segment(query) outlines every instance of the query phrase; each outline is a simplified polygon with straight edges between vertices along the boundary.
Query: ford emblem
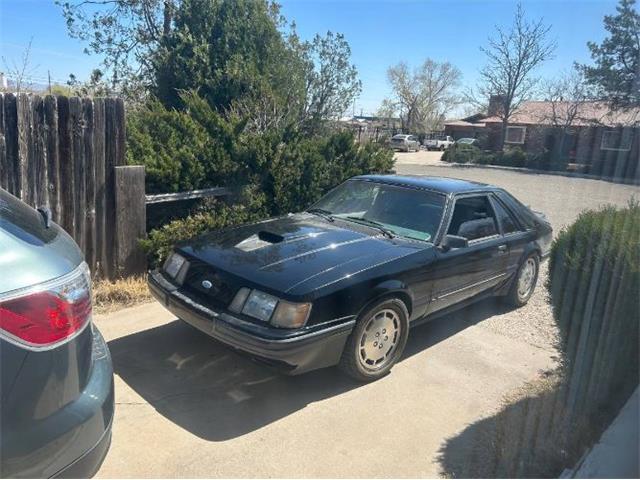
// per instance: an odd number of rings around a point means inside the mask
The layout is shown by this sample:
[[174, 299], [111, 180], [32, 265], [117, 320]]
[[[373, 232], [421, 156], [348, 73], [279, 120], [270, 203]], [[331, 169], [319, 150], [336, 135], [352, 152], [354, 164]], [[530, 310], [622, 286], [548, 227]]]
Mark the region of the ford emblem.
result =
[[207, 289], [211, 289], [213, 285], [211, 281], [207, 280], [203, 280], [201, 284], [203, 288]]

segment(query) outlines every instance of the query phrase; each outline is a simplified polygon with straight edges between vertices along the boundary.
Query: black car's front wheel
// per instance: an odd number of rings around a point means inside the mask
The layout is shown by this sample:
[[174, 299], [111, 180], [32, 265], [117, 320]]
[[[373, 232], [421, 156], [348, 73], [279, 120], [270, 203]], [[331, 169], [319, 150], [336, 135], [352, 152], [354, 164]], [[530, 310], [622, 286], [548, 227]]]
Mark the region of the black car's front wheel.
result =
[[536, 287], [538, 277], [540, 260], [538, 255], [534, 253], [526, 257], [520, 266], [506, 299], [508, 303], [516, 307], [524, 306], [530, 299]]
[[377, 303], [361, 314], [343, 352], [339, 366], [348, 375], [359, 381], [367, 382], [379, 379], [388, 373], [400, 357], [405, 347], [408, 335], [408, 312], [404, 303], [396, 298], [390, 298]]

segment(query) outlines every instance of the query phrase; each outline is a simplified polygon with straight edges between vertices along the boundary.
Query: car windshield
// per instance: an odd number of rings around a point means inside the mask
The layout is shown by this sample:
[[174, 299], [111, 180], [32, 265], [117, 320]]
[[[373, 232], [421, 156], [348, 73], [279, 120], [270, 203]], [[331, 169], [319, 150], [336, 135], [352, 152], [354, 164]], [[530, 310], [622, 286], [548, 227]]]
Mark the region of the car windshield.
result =
[[445, 200], [443, 195], [418, 189], [384, 184], [361, 180], [352, 180], [344, 183], [331, 191], [309, 209], [324, 212], [334, 217], [353, 222], [379, 226], [396, 235], [424, 241], [431, 241], [435, 236], [441, 221]]

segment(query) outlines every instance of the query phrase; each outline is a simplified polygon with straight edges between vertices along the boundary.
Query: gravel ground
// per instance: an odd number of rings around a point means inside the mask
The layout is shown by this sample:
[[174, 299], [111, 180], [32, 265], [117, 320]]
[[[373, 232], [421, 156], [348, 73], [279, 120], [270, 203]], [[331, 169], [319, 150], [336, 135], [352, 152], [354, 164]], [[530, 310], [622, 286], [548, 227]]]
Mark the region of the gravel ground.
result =
[[[552, 224], [555, 235], [564, 227], [572, 223], [582, 210], [595, 208], [608, 203], [623, 206], [634, 196], [640, 200], [640, 187], [588, 179], [480, 168], [451, 166], [438, 161], [439, 152], [417, 152], [410, 157], [396, 154], [396, 170], [398, 174], [442, 176], [472, 180], [496, 185], [506, 189], [524, 203], [546, 214]], [[548, 298], [547, 291], [544, 285], [547, 279], [548, 267], [546, 261], [542, 266], [536, 290], [527, 306], [514, 310], [502, 310], [482, 322], [481, 326], [506, 336], [523, 340], [532, 345], [551, 351], [555, 350], [555, 344], [557, 332]]]

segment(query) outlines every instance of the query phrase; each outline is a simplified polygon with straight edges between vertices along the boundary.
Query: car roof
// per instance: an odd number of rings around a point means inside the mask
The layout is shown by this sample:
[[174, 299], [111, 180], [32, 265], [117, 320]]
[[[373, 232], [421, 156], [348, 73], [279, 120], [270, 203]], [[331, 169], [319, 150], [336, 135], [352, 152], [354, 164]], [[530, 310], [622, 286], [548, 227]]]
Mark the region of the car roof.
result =
[[453, 178], [445, 177], [402, 175], [360, 175], [352, 178], [354, 179], [370, 181], [402, 186], [407, 186], [440, 192], [445, 194], [484, 191], [492, 191], [497, 188], [488, 184]]

